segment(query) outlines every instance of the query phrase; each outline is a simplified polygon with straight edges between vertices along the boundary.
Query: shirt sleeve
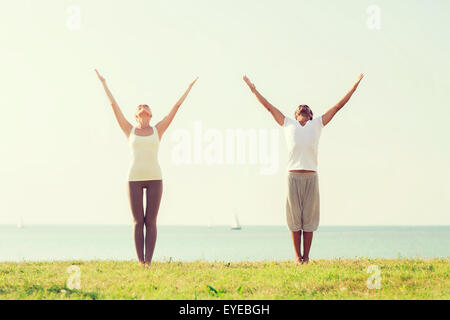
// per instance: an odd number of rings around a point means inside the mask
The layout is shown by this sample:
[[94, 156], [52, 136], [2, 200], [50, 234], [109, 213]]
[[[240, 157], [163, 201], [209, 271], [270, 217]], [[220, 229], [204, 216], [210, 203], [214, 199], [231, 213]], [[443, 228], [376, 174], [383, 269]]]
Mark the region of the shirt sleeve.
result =
[[285, 116], [284, 120], [283, 127], [287, 127], [291, 122], [291, 119], [287, 116]]
[[324, 127], [322, 119], [322, 116], [318, 117], [316, 119], [317, 123], [318, 121], [318, 126], [319, 128], [323, 128]]

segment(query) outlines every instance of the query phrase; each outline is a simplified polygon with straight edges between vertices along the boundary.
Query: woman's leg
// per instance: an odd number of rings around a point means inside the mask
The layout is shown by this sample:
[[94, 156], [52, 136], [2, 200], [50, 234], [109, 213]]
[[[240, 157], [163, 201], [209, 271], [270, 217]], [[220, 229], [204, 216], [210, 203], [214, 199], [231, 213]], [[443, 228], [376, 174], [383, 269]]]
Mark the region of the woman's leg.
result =
[[156, 223], [157, 219], [157, 215], [159, 210], [163, 187], [162, 180], [150, 180], [147, 186], [146, 195], [147, 202], [146, 209], [145, 218], [144, 218], [146, 230], [145, 243], [145, 263], [150, 266], [153, 255], [156, 242], [157, 234], [157, 227]]
[[143, 186], [141, 181], [128, 181], [128, 195], [134, 222], [134, 227], [133, 232], [136, 252], [138, 257], [139, 262], [144, 263], [144, 220], [143, 197]]

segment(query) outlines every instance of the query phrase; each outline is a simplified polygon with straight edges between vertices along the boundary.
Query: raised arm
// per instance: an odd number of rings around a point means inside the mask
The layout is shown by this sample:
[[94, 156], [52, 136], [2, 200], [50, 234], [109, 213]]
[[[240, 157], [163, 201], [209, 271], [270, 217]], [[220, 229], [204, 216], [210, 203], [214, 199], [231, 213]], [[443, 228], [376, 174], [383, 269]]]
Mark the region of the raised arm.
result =
[[113, 96], [108, 87], [105, 80], [95, 68], [95, 71], [98, 77], [102, 84], [106, 94], [110, 102], [115, 116], [118, 122], [120, 127], [127, 137], [128, 137], [131, 131], [132, 127], [132, 126], [127, 120], [124, 116], [116, 101]]
[[243, 79], [247, 84], [251, 90], [255, 95], [261, 104], [270, 112], [277, 123], [281, 126], [283, 125], [285, 117], [279, 110], [265, 99], [256, 89], [255, 85], [251, 82], [247, 76], [244, 76]]
[[159, 134], [160, 140], [164, 133], [167, 129], [174, 118], [179, 108], [186, 98], [196, 81], [197, 81], [198, 77], [191, 83], [190, 83], [189, 87], [172, 108], [167, 116], [166, 116], [160, 121], [156, 124], [156, 127]]
[[360, 74], [357, 81], [356, 82], [348, 93], [335, 105], [331, 108], [325, 113], [324, 113], [322, 117], [322, 121], [324, 126], [328, 124], [334, 116], [349, 100], [355, 91], [358, 86], [364, 75]]

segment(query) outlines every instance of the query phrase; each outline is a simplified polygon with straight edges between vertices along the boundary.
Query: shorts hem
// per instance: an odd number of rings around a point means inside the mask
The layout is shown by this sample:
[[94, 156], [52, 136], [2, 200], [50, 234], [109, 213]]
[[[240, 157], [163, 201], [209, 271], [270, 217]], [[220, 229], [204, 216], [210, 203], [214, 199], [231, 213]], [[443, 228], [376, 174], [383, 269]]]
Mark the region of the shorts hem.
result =
[[317, 228], [303, 228], [305, 227], [293, 228], [292, 226], [292, 228], [288, 226], [287, 228], [292, 232], [304, 231], [305, 232], [314, 232], [318, 230], [318, 226]]
[[313, 232], [317, 231], [317, 227], [316, 229], [311, 229], [313, 230], [309, 229], [311, 230], [302, 230], [305, 232]]

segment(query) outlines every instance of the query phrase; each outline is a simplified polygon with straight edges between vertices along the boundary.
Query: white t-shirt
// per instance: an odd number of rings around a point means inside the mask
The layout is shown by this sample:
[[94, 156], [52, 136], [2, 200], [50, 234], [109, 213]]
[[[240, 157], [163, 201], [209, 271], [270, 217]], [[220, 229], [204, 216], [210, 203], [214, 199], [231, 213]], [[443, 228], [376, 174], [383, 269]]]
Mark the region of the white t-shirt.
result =
[[309, 121], [303, 126], [296, 120], [286, 116], [283, 125], [288, 151], [288, 170], [312, 170], [317, 171], [318, 161], [318, 144], [321, 133], [323, 127], [322, 116], [314, 118], [315, 119]]

